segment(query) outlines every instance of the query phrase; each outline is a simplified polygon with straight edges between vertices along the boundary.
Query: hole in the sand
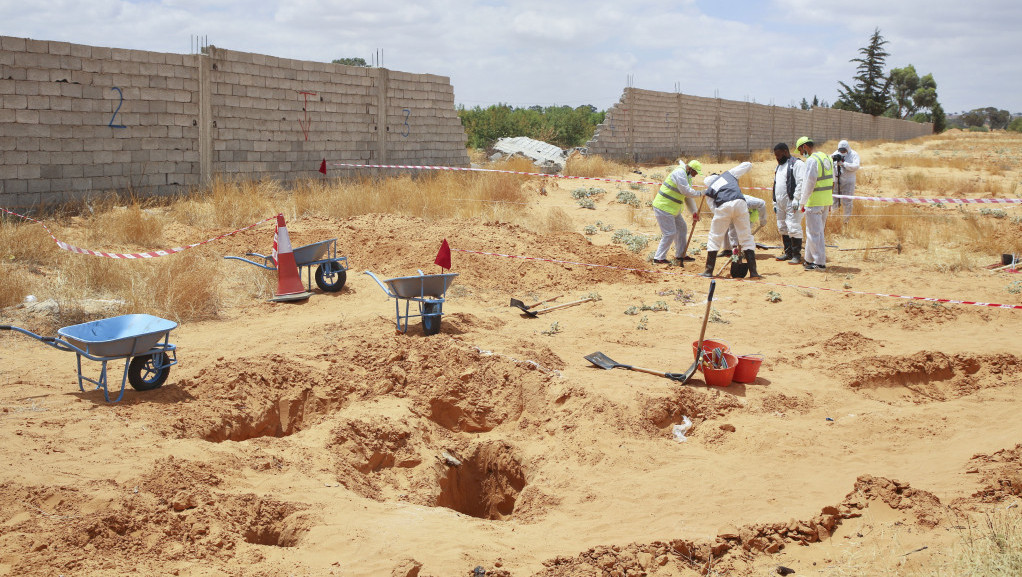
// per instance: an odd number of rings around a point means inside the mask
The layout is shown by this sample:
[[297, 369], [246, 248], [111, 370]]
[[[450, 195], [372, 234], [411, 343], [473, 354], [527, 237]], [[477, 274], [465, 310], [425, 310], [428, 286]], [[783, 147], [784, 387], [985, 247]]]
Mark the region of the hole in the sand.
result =
[[[244, 531], [243, 538], [248, 543], [258, 545], [282, 547], [294, 547], [298, 545], [301, 537], [311, 526], [310, 516], [305, 512], [297, 512], [282, 518], [283, 511], [275, 511], [275, 507], [269, 506], [262, 510], [258, 520], [254, 520]], [[272, 521], [268, 521], [264, 515], [272, 517]]]
[[242, 441], [263, 437], [285, 437], [300, 431], [309, 410], [309, 401], [304, 394], [302, 397], [293, 399], [281, 399], [264, 403], [257, 407], [241, 406], [220, 416], [219, 422], [207, 427], [202, 435], [203, 440], [217, 443], [228, 441]]
[[511, 446], [499, 441], [478, 445], [470, 457], [463, 458], [459, 466], [448, 466], [440, 480], [440, 492], [435, 505], [448, 508], [473, 517], [495, 520], [507, 519], [512, 515], [519, 495], [526, 485], [525, 474], [520, 460]]

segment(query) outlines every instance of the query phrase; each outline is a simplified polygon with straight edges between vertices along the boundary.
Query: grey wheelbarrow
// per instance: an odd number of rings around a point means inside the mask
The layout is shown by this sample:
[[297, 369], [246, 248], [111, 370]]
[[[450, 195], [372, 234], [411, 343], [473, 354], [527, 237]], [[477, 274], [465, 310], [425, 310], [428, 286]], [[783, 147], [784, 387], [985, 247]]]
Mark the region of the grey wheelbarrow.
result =
[[[459, 273], [450, 273], [426, 275], [419, 270], [419, 275], [393, 278], [382, 281], [370, 271], [364, 271], [375, 280], [387, 295], [395, 299], [396, 320], [397, 330], [403, 333], [407, 332], [409, 318], [422, 317], [423, 331], [425, 335], [433, 335], [439, 333], [446, 291]], [[418, 304], [418, 314], [412, 313], [410, 306], [413, 301]], [[403, 313], [400, 306], [403, 299], [405, 305]]]
[[[336, 238], [297, 247], [292, 250], [301, 277], [301, 269], [305, 268], [306, 273], [307, 287], [310, 292], [313, 277], [312, 268], [316, 267], [314, 275], [315, 281], [318, 287], [325, 292], [336, 292], [342, 289], [346, 281], [347, 257], [337, 257]], [[256, 257], [262, 259], [262, 263], [242, 257], [225, 255], [224, 259], [233, 260], [239, 260], [268, 270], [277, 271], [272, 256], [255, 253], [245, 253], [249, 257]]]
[[[176, 322], [145, 314], [130, 314], [83, 323], [62, 328], [57, 331], [61, 338], [41, 336], [19, 327], [10, 325], [0, 325], [0, 330], [11, 330], [27, 335], [61, 351], [75, 352], [77, 357], [78, 384], [81, 391], [85, 392], [85, 382], [95, 385], [95, 389], [102, 389], [106, 402], [119, 402], [123, 396], [126, 382], [138, 391], [147, 391], [161, 387], [167, 380], [171, 366], [177, 363], [176, 346], [169, 343], [169, 332], [177, 326]], [[120, 391], [116, 399], [111, 401], [108, 388], [107, 362], [121, 359], [125, 361]], [[82, 375], [82, 357], [102, 363], [98, 380]]]

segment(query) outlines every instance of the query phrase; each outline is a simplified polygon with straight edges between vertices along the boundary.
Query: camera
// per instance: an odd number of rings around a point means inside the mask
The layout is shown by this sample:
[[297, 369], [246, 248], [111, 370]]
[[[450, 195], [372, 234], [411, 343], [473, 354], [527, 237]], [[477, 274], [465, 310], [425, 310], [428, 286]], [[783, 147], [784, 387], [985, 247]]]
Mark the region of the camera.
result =
[[843, 155], [839, 153], [836, 153], [832, 155], [832, 160], [835, 162], [843, 162], [844, 160], [844, 155]]

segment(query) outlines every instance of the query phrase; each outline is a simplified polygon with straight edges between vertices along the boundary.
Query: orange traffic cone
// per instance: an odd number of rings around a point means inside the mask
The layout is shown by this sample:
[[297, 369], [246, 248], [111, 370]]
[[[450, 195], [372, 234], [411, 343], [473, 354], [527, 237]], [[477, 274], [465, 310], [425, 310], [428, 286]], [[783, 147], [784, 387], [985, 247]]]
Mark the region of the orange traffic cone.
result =
[[277, 230], [274, 236], [274, 253], [278, 274], [278, 285], [276, 296], [270, 300], [275, 302], [307, 300], [312, 294], [306, 291], [302, 283], [285, 223], [283, 215], [278, 213], [277, 220]]

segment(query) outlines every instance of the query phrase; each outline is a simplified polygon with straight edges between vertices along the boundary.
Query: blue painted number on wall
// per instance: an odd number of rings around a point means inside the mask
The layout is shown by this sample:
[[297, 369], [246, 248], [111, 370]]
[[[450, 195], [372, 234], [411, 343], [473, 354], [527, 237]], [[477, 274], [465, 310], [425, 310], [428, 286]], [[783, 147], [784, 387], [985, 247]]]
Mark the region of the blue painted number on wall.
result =
[[119, 96], [119, 101], [118, 105], [113, 114], [108, 124], [108, 126], [115, 128], [126, 128], [126, 126], [119, 124], [114, 124], [117, 115], [123, 103], [123, 93], [119, 87], [113, 87], [112, 90], [118, 92]]
[[405, 114], [405, 119], [403, 124], [403, 128], [401, 134], [404, 137], [408, 137], [410, 133], [410, 126], [408, 122], [408, 119], [412, 110], [405, 108], [403, 110]]

